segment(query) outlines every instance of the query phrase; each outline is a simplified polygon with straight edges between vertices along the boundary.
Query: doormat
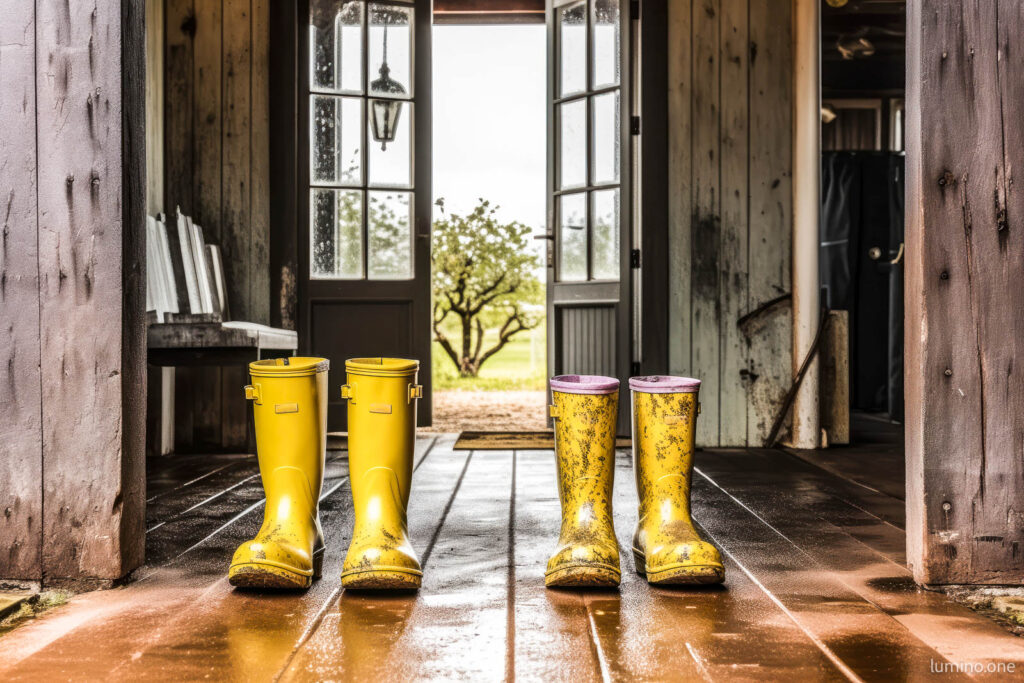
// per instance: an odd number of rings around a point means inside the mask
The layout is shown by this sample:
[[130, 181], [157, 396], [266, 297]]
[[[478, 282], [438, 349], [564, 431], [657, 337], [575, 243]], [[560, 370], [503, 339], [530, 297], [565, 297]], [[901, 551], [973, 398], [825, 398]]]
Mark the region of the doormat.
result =
[[[552, 431], [512, 432], [462, 431], [452, 449], [457, 450], [522, 450], [526, 449], [549, 450], [554, 448], [554, 436]], [[616, 448], [631, 448], [631, 439], [624, 437], [616, 437]]]

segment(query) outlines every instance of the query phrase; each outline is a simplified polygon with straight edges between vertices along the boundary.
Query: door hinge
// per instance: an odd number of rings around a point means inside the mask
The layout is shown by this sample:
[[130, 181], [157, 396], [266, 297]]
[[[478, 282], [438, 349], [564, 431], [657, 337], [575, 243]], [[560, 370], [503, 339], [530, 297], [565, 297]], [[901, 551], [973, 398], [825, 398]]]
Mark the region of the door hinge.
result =
[[640, 363], [635, 361], [631, 363], [631, 369], [630, 374], [635, 377], [640, 375], [641, 369]]
[[632, 249], [630, 253], [630, 262], [631, 268], [637, 269], [641, 267], [641, 253], [639, 249]]
[[631, 116], [630, 129], [631, 135], [640, 135], [640, 116]]

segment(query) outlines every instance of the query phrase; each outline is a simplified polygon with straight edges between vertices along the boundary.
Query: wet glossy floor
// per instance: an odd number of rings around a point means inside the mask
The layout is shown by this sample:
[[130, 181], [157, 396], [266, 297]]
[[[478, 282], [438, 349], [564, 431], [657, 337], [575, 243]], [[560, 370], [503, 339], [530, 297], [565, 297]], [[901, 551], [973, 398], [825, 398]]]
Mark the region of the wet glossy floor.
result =
[[[1024, 642], [939, 594], [917, 590], [904, 568], [903, 502], [780, 451], [724, 450], [698, 453], [694, 504], [697, 520], [726, 553], [727, 581], [725, 587], [681, 590], [653, 589], [635, 573], [630, 552], [622, 553], [623, 582], [620, 591], [557, 591], [544, 589], [542, 572], [557, 535], [559, 519], [553, 454], [549, 451], [452, 451], [453, 436], [430, 437], [419, 442], [410, 517], [411, 533], [426, 572], [419, 594], [390, 596], [342, 593], [338, 576], [352, 520], [344, 452], [330, 455], [321, 510], [329, 545], [323, 579], [306, 593], [265, 595], [232, 590], [224, 576], [233, 549], [257, 530], [262, 519], [262, 493], [253, 458], [178, 456], [153, 461], [150, 466], [148, 565], [128, 587], [77, 596], [66, 605], [0, 639], [0, 680], [407, 680], [411, 679], [526, 680], [897, 680], [926, 678], [953, 665], [985, 668], [988, 664], [1024, 670]], [[637, 512], [628, 450], [617, 457], [615, 515], [620, 543], [627, 548]]]

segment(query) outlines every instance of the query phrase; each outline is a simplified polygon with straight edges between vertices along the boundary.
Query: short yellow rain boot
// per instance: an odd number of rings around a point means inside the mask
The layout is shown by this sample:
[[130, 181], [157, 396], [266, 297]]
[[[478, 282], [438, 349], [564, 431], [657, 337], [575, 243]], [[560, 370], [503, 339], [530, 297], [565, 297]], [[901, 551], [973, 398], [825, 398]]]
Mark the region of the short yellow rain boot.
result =
[[630, 378], [633, 406], [633, 442], [634, 464], [639, 502], [639, 521], [633, 540], [633, 551], [637, 569], [651, 584], [711, 584], [724, 582], [724, 569], [719, 551], [715, 546], [701, 538], [691, 519], [690, 495], [696, 419], [699, 412], [698, 395], [700, 380], [665, 375]]
[[552, 402], [551, 411], [555, 429], [555, 447], [562, 518], [558, 547], [548, 562], [544, 584], [549, 587], [615, 587], [620, 581], [619, 552], [612, 519], [612, 494], [615, 456], [614, 452], [619, 383], [617, 379], [598, 376], [562, 375], [551, 379]]
[[322, 488], [326, 442], [327, 390], [328, 360], [321, 358], [292, 357], [257, 361], [250, 364], [251, 385], [245, 387], [246, 397], [252, 399], [259, 466], [266, 499], [263, 525], [255, 538], [242, 544], [234, 553], [229, 572], [229, 582], [236, 587], [257, 588], [308, 588], [314, 578], [319, 578], [324, 549], [324, 540], [318, 514], [318, 502]]
[[348, 448], [350, 477], [355, 519], [353, 534], [341, 575], [342, 587], [349, 589], [418, 589], [421, 584], [422, 570], [407, 534], [407, 511], [412, 477], [416, 416], [416, 400], [422, 396], [422, 388], [417, 383], [418, 361], [392, 358], [358, 358], [346, 361], [347, 383], [342, 389], [342, 397], [348, 400]]

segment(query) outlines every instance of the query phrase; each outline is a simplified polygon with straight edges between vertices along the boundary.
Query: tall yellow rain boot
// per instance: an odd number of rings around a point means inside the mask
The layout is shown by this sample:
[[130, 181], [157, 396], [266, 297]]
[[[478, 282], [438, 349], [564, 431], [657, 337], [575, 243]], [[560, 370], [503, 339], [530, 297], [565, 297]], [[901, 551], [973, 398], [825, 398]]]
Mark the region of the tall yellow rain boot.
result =
[[597, 376], [563, 375], [550, 379], [552, 395], [551, 415], [555, 428], [555, 447], [562, 518], [558, 547], [547, 563], [545, 582], [547, 587], [599, 586], [614, 587], [620, 582], [619, 553], [612, 520], [612, 494], [615, 456], [614, 452], [619, 383], [617, 379]]
[[416, 415], [416, 400], [422, 397], [422, 388], [417, 383], [418, 361], [392, 358], [358, 358], [346, 361], [347, 383], [342, 389], [342, 397], [348, 400], [348, 443], [350, 478], [355, 518], [354, 530], [341, 575], [342, 586], [349, 589], [416, 589], [420, 587], [422, 571], [407, 534], [407, 512], [412, 476]]
[[633, 551], [637, 569], [651, 584], [711, 584], [724, 582], [724, 569], [718, 548], [701, 538], [691, 519], [690, 495], [696, 419], [699, 409], [697, 398], [701, 381], [688, 378], [664, 376], [632, 377], [629, 382], [633, 400], [633, 441], [634, 463], [639, 502], [639, 521], [633, 540]]
[[252, 400], [259, 466], [266, 499], [263, 525], [255, 538], [242, 544], [235, 552], [229, 571], [229, 582], [236, 587], [308, 588], [314, 578], [319, 578], [324, 549], [324, 540], [318, 514], [318, 502], [322, 487], [326, 442], [327, 382], [328, 360], [321, 358], [292, 357], [257, 361], [250, 364], [251, 385], [245, 387], [246, 398]]

